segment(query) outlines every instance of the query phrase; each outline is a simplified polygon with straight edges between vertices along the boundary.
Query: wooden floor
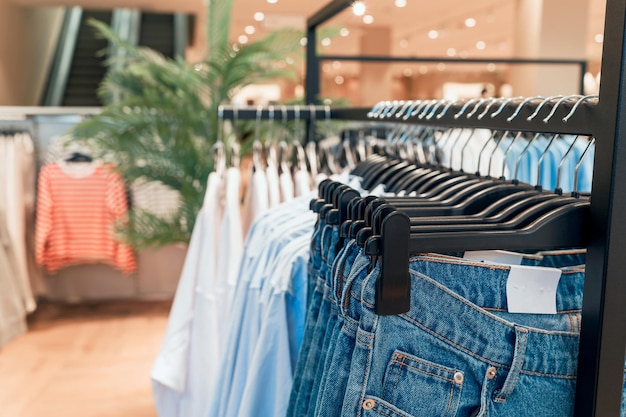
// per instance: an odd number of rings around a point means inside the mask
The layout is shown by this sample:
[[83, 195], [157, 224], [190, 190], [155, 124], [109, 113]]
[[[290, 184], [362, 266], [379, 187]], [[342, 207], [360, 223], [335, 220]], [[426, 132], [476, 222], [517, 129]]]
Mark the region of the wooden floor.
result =
[[41, 305], [37, 313], [31, 318], [30, 331], [9, 344], [0, 353], [0, 417], [155, 417], [149, 374], [149, 370], [159, 348], [166, 326], [169, 303], [113, 303], [84, 306]]

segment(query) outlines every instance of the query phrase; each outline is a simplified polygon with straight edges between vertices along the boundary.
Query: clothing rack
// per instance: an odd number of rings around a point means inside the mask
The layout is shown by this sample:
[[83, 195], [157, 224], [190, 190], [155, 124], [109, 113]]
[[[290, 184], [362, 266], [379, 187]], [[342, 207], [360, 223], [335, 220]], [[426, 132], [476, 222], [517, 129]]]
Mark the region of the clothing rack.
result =
[[[626, 147], [624, 133], [626, 129], [626, 105], [624, 100], [626, 75], [625, 34], [626, 0], [607, 0], [602, 67], [602, 79], [598, 104], [583, 103], [566, 123], [562, 120], [571, 110], [563, 107], [546, 123], [540, 115], [529, 122], [527, 118], [537, 109], [537, 103], [527, 105], [513, 121], [507, 121], [513, 107], [504, 110], [498, 117], [477, 118], [453, 117], [461, 110], [455, 105], [440, 119], [427, 118], [417, 119], [418, 123], [455, 127], [499, 129], [590, 135], [597, 138], [591, 204], [591, 228], [588, 232], [586, 271], [576, 390], [575, 417], [608, 417], [620, 415], [626, 345], [626, 281], [622, 275], [626, 268], [626, 222], [621, 220], [626, 208]], [[315, 48], [315, 31], [318, 26], [350, 6], [351, 2], [344, 0], [333, 0], [308, 20], [307, 77], [307, 98], [313, 103], [319, 93], [319, 60]], [[368, 117], [369, 108], [333, 109], [331, 117], [337, 119], [372, 121]], [[392, 121], [415, 123], [413, 118]]]

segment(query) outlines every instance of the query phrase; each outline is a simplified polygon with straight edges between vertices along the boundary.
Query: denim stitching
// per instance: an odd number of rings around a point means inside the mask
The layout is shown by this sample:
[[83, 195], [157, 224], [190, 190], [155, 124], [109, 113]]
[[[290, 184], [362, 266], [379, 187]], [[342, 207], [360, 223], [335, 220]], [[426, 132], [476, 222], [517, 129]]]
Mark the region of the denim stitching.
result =
[[[511, 323], [501, 319], [496, 316], [491, 317], [484, 314], [484, 310], [474, 304], [470, 301], [449, 290], [449, 289], [433, 280], [418, 273], [414, 273], [418, 279], [428, 279], [429, 284], [434, 285], [444, 292], [449, 296], [454, 298], [473, 310], [477, 313], [482, 315], [491, 320], [497, 321], [510, 328], [513, 330]], [[578, 338], [579, 334], [574, 334], [567, 332], [562, 332], [550, 331], [533, 328], [528, 330], [533, 333], [574, 337]], [[406, 316], [406, 314], [402, 314], [401, 316]]]
[[[450, 340], [426, 327], [421, 323], [417, 321], [411, 317], [404, 315], [400, 315], [405, 319], [412, 322], [426, 332], [439, 339], [464, 352], [469, 355], [489, 363], [495, 364], [503, 368], [509, 369], [508, 365], [499, 363], [494, 361], [490, 359], [485, 358], [469, 350], [462, 346], [457, 344]], [[522, 369], [521, 372], [534, 375], [552, 377], [556, 377], [568, 379], [576, 379], [576, 376], [564, 375], [558, 374], [544, 373]]]
[[452, 373], [452, 375], [455, 371], [449, 368], [432, 363], [424, 360], [420, 360], [420, 359], [414, 356], [410, 357], [407, 355], [400, 353], [396, 353], [397, 358], [403, 358], [403, 364], [405, 358], [409, 361], [418, 363], [428, 367], [434, 368], [438, 369], [447, 373]]
[[574, 326], [573, 318], [571, 314], [569, 314], [567, 315], [570, 323], [570, 328], [573, 333], [575, 331]]
[[449, 397], [448, 404], [445, 410], [445, 414], [449, 414], [452, 403], [452, 402], [454, 395], [455, 384], [453, 382], [450, 387], [450, 392]]
[[[406, 358], [407, 357], [403, 357], [399, 367], [398, 370], [396, 377], [396, 382], [395, 382], [391, 396], [391, 398], [394, 398], [397, 387], [400, 377], [400, 372], [402, 368], [403, 365], [404, 367], [404, 362]], [[396, 362], [395, 359], [394, 362]]]
[[434, 373], [426, 371], [410, 365], [404, 363], [404, 358], [402, 363], [394, 360], [394, 362], [402, 367], [403, 366], [425, 375], [428, 375], [438, 379], [453, 383], [454, 383], [454, 380]]
[[[406, 413], [401, 414], [392, 409], [385, 404], [375, 400], [376, 406], [373, 410], [374, 411], [381, 415], [387, 416], [390, 417], [397, 417], [395, 416], [404, 417], [409, 415]], [[384, 410], [379, 410], [379, 408], [381, 408]]]

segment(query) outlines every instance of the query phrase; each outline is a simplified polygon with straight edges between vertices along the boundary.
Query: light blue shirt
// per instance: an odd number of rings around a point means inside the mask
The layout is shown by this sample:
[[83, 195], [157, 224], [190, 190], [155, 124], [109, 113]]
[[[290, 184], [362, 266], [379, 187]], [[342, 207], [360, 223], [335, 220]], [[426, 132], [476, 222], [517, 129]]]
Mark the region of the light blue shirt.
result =
[[[308, 210], [309, 201], [315, 195], [311, 194], [291, 201], [265, 213], [253, 225], [247, 239], [238, 286], [235, 292], [230, 330], [225, 346], [225, 356], [218, 374], [219, 383], [210, 397], [208, 416], [237, 416], [249, 374], [254, 371], [253, 362], [257, 345], [265, 325], [264, 318], [264, 307], [260, 300], [266, 282], [275, 270], [277, 258], [283, 249], [289, 246], [294, 239], [298, 237], [310, 242], [316, 216]], [[274, 323], [269, 327], [287, 328], [287, 320], [283, 317], [284, 322]], [[288, 390], [281, 394], [288, 398]]]

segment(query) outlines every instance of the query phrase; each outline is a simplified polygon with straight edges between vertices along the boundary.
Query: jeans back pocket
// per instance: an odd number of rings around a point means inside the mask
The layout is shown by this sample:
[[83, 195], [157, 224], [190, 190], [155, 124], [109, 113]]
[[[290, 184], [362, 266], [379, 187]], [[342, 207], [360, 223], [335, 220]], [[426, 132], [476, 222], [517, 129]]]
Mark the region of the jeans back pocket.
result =
[[409, 414], [418, 417], [453, 417], [456, 413], [464, 381], [464, 375], [462, 371], [443, 366], [417, 357], [396, 349], [387, 367], [383, 385], [383, 399]]

